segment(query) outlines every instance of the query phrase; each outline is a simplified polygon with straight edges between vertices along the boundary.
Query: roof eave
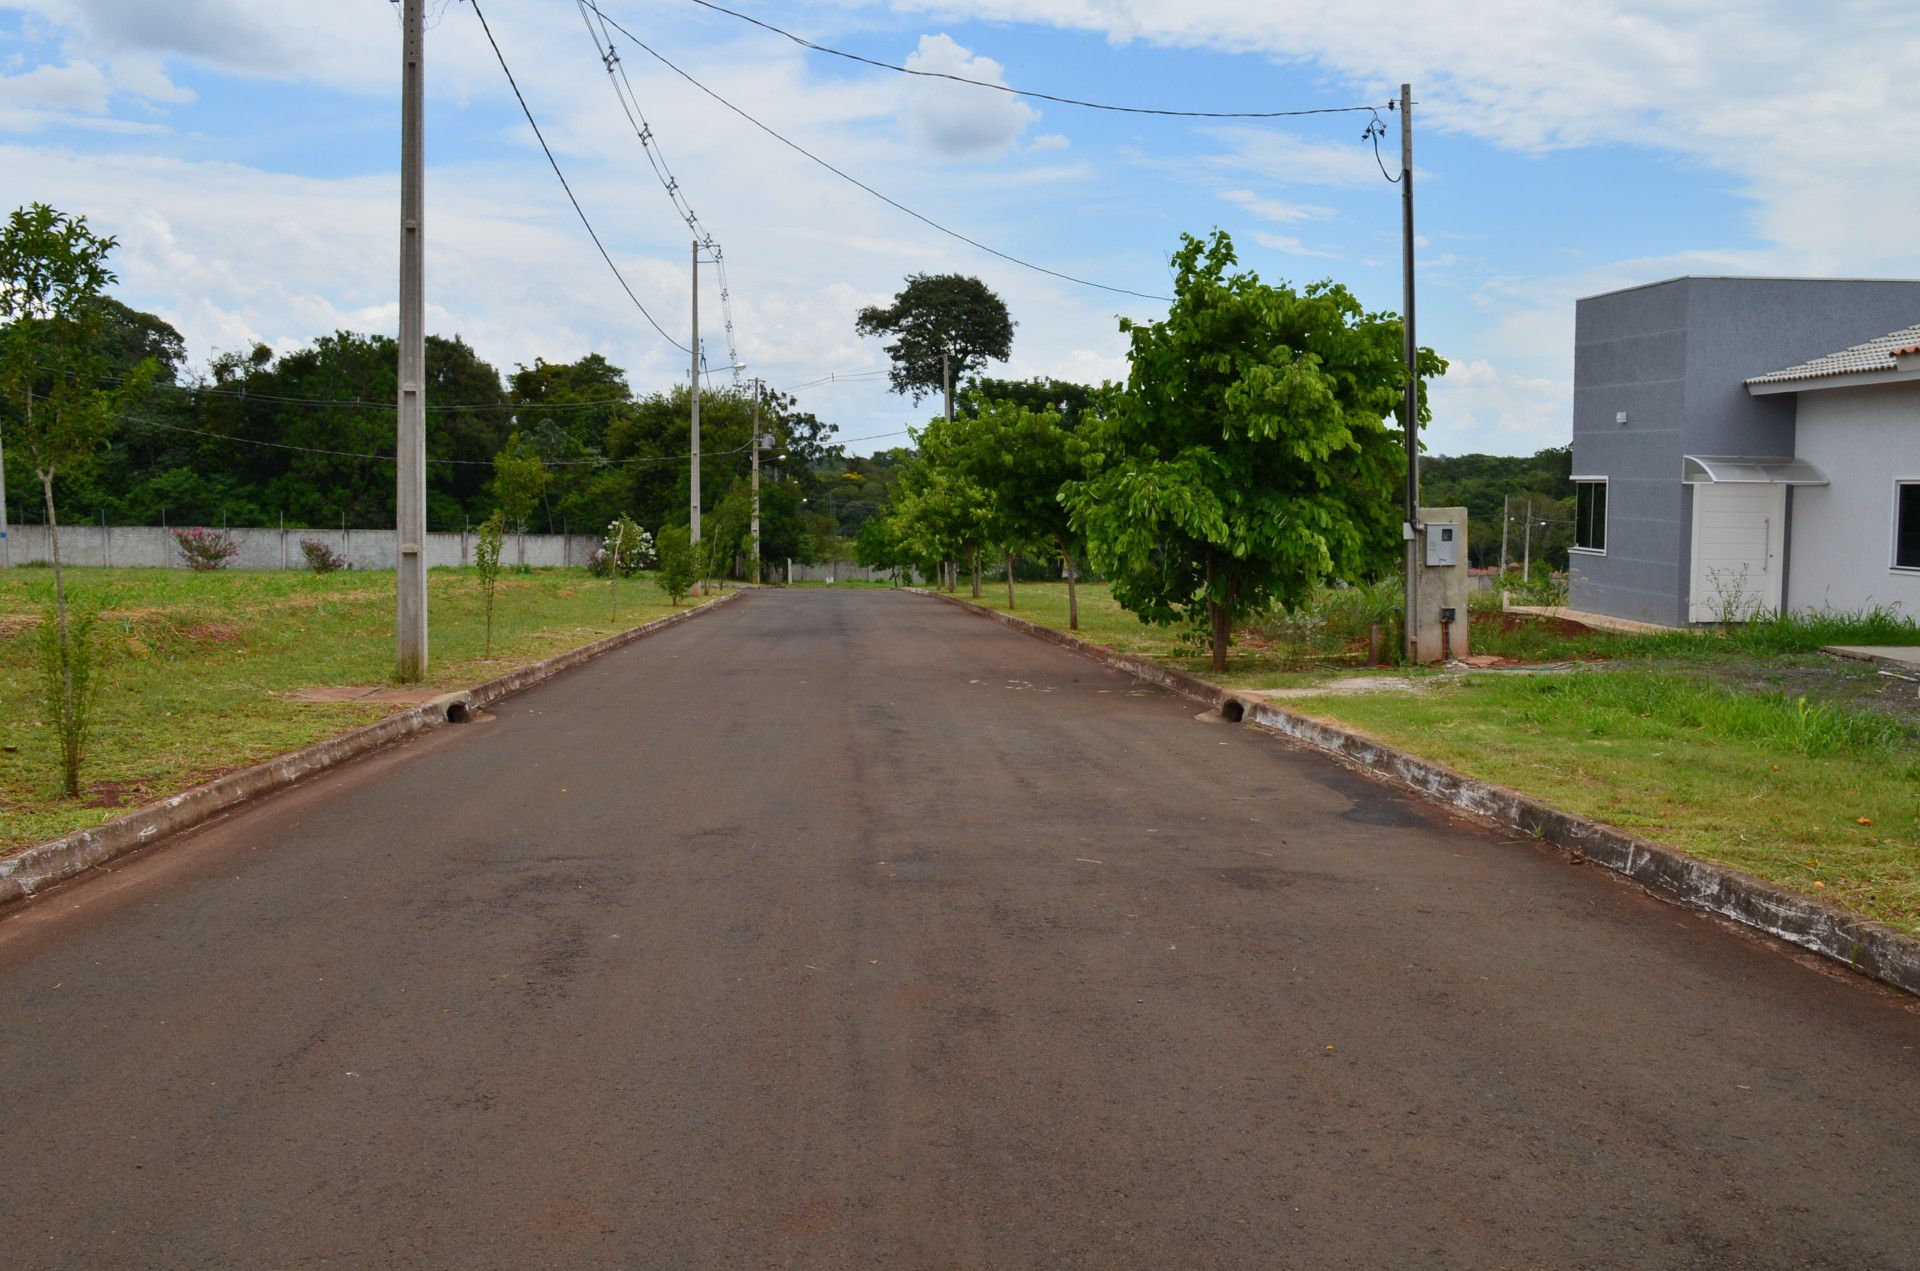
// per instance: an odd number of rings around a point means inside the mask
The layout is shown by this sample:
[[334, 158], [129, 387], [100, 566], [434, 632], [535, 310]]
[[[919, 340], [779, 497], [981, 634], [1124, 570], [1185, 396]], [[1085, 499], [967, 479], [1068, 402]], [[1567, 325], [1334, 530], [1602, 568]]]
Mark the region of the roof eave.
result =
[[1868, 371], [1845, 371], [1797, 379], [1775, 380], [1749, 380], [1746, 385], [1751, 396], [1762, 396], [1843, 388], [1864, 387], [1886, 384], [1920, 382], [1920, 364], [1910, 367]]

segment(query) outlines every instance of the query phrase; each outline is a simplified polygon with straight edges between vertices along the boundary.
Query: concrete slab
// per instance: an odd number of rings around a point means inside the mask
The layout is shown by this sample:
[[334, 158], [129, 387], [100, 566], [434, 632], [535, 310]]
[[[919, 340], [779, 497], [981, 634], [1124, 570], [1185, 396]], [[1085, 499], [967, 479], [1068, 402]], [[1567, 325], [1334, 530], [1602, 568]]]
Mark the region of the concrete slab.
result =
[[1902, 673], [1920, 674], [1920, 646], [1833, 645], [1824, 647], [1824, 651], [1838, 656], [1872, 662]]
[[1507, 612], [1554, 618], [1575, 622], [1595, 629], [1633, 634], [1659, 634], [1681, 629], [1561, 606], [1508, 605]]

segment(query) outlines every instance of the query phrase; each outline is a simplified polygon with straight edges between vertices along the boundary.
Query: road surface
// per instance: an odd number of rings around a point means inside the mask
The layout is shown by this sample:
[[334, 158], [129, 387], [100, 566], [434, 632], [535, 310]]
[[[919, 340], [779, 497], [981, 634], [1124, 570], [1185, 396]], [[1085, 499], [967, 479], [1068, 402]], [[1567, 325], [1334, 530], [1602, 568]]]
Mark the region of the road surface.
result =
[[1196, 718], [1194, 705], [960, 610], [902, 593], [818, 590], [754, 595], [503, 703], [496, 718], [442, 730], [265, 803], [121, 869], [51, 893], [0, 920], [0, 1262], [10, 1267], [314, 1265], [725, 1267], [1915, 1266], [1920, 1254], [1920, 1019], [1907, 1002], [1529, 844], [1486, 831], [1256, 731]]

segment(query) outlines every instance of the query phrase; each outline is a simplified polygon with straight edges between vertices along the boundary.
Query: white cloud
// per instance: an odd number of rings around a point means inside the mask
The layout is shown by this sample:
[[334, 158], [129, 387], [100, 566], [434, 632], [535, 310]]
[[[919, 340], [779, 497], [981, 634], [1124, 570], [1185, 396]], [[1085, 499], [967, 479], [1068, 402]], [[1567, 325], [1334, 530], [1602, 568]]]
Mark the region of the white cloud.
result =
[[72, 113], [102, 113], [109, 107], [110, 84], [105, 74], [90, 62], [69, 62], [63, 65], [42, 65], [16, 75], [0, 76], [0, 109], [40, 109]]
[[1340, 253], [1333, 251], [1313, 248], [1308, 246], [1297, 236], [1272, 233], [1267, 231], [1255, 231], [1252, 236], [1256, 242], [1273, 250], [1296, 256], [1335, 259], [1339, 258]]
[[1336, 214], [1334, 210], [1323, 206], [1285, 202], [1261, 196], [1248, 188], [1222, 190], [1221, 197], [1259, 218], [1288, 223], [1332, 219]]
[[[910, 135], [921, 145], [938, 154], [969, 158], [991, 157], [1004, 153], [1040, 115], [1020, 97], [983, 90], [975, 86], [936, 79], [914, 78], [905, 87], [905, 116]], [[989, 58], [976, 56], [945, 34], [924, 35], [905, 63], [909, 69], [955, 75], [996, 84], [1004, 84], [1001, 64]]]
[[1040, 152], [1067, 149], [1071, 143], [1065, 135], [1056, 133], [1037, 134], [1028, 145], [1028, 151], [1033, 152]]

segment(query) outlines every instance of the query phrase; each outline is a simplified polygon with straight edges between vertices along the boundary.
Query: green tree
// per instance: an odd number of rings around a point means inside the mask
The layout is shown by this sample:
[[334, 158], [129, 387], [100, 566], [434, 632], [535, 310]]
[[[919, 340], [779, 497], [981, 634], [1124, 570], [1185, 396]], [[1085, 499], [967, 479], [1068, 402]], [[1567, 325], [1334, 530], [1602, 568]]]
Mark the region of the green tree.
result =
[[662, 527], [655, 537], [660, 585], [666, 590], [673, 605], [677, 606], [688, 593], [696, 577], [696, 560], [688, 526], [680, 524], [669, 524]]
[[88, 722], [92, 660], [91, 621], [71, 621], [60, 552], [55, 493], [55, 477], [91, 462], [113, 431], [121, 401], [144, 390], [157, 368], [145, 362], [117, 389], [101, 387], [108, 370], [103, 349], [110, 312], [104, 302], [104, 289], [117, 280], [105, 263], [117, 240], [93, 233], [84, 219], [38, 203], [14, 210], [0, 236], [0, 378], [0, 389], [19, 414], [11, 438], [41, 485], [55, 586], [54, 638], [45, 642], [44, 678], [62, 755], [63, 790], [70, 798], [79, 794], [79, 770]]
[[892, 338], [885, 347], [893, 363], [889, 378], [895, 393], [910, 394], [916, 404], [928, 393], [941, 392], [991, 361], [1004, 361], [1010, 356], [1014, 327], [1005, 303], [978, 278], [955, 274], [935, 275], [913, 274], [889, 307], [869, 306], [858, 312], [855, 327], [859, 335]]
[[[1328, 576], [1362, 577], [1386, 566], [1398, 544], [1404, 451], [1391, 424], [1404, 381], [1400, 322], [1390, 314], [1367, 314], [1346, 288], [1327, 280], [1303, 288], [1265, 285], [1253, 273], [1229, 273], [1236, 260], [1228, 235], [1216, 230], [1206, 241], [1187, 235], [1175, 255], [1176, 297], [1163, 322], [1120, 322], [1131, 341], [1129, 381], [1114, 410], [1088, 430], [1090, 475], [1069, 487], [1068, 506], [1095, 565], [1108, 574], [1117, 600], [1148, 623], [1188, 623], [1207, 640], [1214, 671], [1224, 671], [1235, 618], [1273, 604], [1295, 606]], [[1440, 374], [1446, 365], [1428, 349], [1420, 352], [1422, 377]]]
[[485, 656], [490, 658], [495, 598], [500, 572], [505, 529], [505, 517], [497, 508], [478, 528], [474, 554], [476, 575], [483, 593], [485, 614]]
[[[1006, 555], [1008, 606], [1014, 608], [1014, 554], [1043, 550], [1063, 561], [1068, 583], [1070, 627], [1077, 629], [1077, 582], [1073, 564], [1081, 545], [1061, 496], [1064, 486], [1084, 476], [1086, 441], [1056, 410], [1024, 404], [1019, 401], [984, 397], [984, 388], [970, 393], [955, 424], [961, 431], [950, 460], [960, 474], [985, 491], [991, 510], [991, 533]], [[1075, 420], [1092, 417], [1091, 392], [1075, 411]]]
[[506, 446], [494, 456], [494, 495], [504, 516], [520, 536], [518, 567], [525, 569], [524, 535], [527, 521], [535, 510], [551, 479], [548, 468], [523, 440], [519, 432], [509, 435]]

